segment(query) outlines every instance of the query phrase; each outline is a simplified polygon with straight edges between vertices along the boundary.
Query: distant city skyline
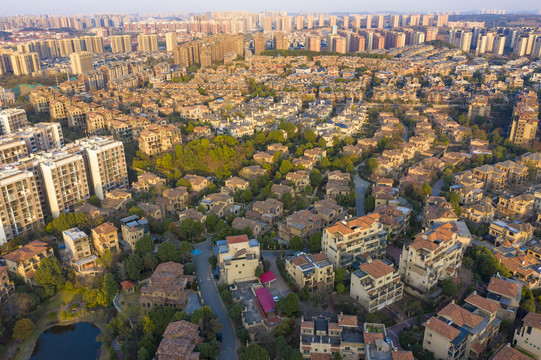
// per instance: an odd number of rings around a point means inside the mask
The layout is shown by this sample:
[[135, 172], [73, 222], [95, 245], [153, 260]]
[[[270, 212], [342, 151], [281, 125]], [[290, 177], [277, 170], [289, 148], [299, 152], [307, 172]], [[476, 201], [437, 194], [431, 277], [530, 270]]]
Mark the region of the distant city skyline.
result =
[[157, 0], [139, 3], [126, 0], [111, 1], [107, 0], [98, 0], [88, 3], [84, 3], [65, 0], [58, 0], [46, 2], [35, 0], [30, 0], [19, 2], [11, 2], [9, 8], [3, 10], [2, 16], [33, 14], [69, 15], [99, 13], [170, 13], [193, 12], [230, 11], [262, 11], [317, 12], [420, 12], [454, 11], [469, 12], [484, 9], [502, 9], [508, 12], [535, 11], [541, 7], [538, 1], [534, 0], [511, 2], [500, 0], [491, 1], [481, 0], [458, 0], [443, 5], [437, 2], [422, 0], [403, 1], [395, 0], [385, 0], [363, 4], [350, 1], [343, 1], [330, 3], [321, 1], [293, 1], [278, 0], [271, 3], [242, 0], [237, 0], [225, 2], [214, 0], [184, 4], [170, 0]]

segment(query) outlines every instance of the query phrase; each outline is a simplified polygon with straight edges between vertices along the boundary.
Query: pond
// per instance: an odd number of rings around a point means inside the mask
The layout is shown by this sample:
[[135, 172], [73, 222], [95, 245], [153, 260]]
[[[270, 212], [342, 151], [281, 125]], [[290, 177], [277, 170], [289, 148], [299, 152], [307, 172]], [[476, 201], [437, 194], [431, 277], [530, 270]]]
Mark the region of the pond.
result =
[[90, 323], [84, 322], [70, 325], [52, 327], [41, 334], [37, 341], [30, 360], [47, 360], [51, 359], [60, 360], [68, 360], [72, 359], [83, 360], [96, 360], [99, 356], [99, 350], [101, 346], [101, 342], [97, 341], [96, 338], [100, 332], [99, 328]]

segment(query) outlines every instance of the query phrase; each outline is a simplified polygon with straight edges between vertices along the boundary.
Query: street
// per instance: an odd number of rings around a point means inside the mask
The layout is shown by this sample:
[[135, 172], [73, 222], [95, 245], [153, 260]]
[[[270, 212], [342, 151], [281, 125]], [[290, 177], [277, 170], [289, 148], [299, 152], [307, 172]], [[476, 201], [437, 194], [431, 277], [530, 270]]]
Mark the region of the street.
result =
[[275, 274], [276, 278], [274, 286], [276, 287], [283, 297], [287, 296], [291, 291], [291, 290], [288, 286], [285, 281], [282, 277], [276, 265], [277, 251], [270, 251], [261, 251], [261, 255], [265, 260], [269, 261], [271, 265], [270, 270]]
[[365, 199], [364, 195], [367, 189], [371, 184], [371, 183], [361, 178], [357, 172], [354, 176], [354, 178], [355, 190], [357, 194], [356, 203], [357, 217], [363, 216], [365, 215], [364, 204], [364, 199]]
[[215, 283], [211, 273], [208, 258], [213, 255], [212, 246], [212, 241], [208, 238], [206, 241], [195, 245], [195, 248], [202, 253], [198, 255], [194, 255], [194, 262], [196, 266], [196, 274], [198, 283], [205, 305], [209, 306], [216, 315], [223, 326], [222, 333], [222, 340], [218, 359], [228, 360], [231, 359], [238, 359], [237, 350], [237, 341], [234, 328], [231, 320], [228, 315], [225, 307], [220, 297]]

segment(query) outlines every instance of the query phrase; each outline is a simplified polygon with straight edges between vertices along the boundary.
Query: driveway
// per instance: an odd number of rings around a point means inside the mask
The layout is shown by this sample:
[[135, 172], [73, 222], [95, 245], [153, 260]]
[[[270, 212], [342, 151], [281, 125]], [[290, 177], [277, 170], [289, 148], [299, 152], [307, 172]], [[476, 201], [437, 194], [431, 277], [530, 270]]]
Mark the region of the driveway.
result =
[[431, 195], [432, 196], [439, 196], [444, 183], [443, 178], [441, 178], [432, 186]]
[[276, 280], [274, 281], [273, 285], [280, 293], [282, 297], [288, 295], [291, 291], [287, 284], [281, 275], [276, 265], [277, 253], [276, 251], [261, 251], [261, 256], [272, 264], [270, 269], [274, 274], [276, 276]]
[[228, 315], [225, 307], [220, 297], [211, 273], [208, 258], [213, 255], [212, 248], [212, 241], [208, 239], [194, 247], [202, 253], [198, 255], [194, 255], [194, 260], [196, 267], [196, 274], [198, 283], [205, 305], [208, 305], [217, 316], [220, 322], [223, 326], [222, 333], [222, 340], [218, 359], [225, 360], [234, 359], [238, 359], [237, 350], [237, 341], [234, 328], [231, 320]]
[[354, 180], [355, 190], [357, 194], [356, 203], [356, 211], [357, 217], [364, 216], [365, 214], [364, 203], [365, 197], [365, 193], [369, 186], [371, 186], [371, 183], [361, 178], [358, 173], [355, 173]]
[[[386, 329], [387, 336], [391, 339], [395, 347], [402, 349], [399, 342], [399, 335], [401, 330], [406, 329], [412, 326], [417, 323], [417, 318], [411, 318], [404, 321]], [[431, 317], [432, 313], [428, 314], [423, 314], [421, 318], [422, 322], [423, 323]]]

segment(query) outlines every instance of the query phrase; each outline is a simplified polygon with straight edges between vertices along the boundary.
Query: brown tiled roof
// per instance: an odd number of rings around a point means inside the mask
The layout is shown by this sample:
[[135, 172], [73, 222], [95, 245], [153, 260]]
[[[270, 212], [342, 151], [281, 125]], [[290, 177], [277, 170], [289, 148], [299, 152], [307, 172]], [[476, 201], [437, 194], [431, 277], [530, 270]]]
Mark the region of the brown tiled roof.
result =
[[474, 314], [463, 308], [454, 303], [450, 303], [437, 314], [446, 318], [450, 318], [453, 322], [459, 326], [463, 326], [465, 324], [472, 328], [476, 327], [483, 319], [481, 316]]
[[504, 280], [496, 277], [492, 277], [489, 283], [488, 287], [488, 291], [496, 293], [500, 295], [513, 298], [517, 297], [519, 289], [519, 284]]
[[383, 340], [384, 338], [383, 333], [364, 332], [363, 335], [365, 344], [369, 344], [373, 345], [377, 339]]
[[414, 360], [414, 357], [412, 352], [410, 351], [393, 351], [392, 354], [392, 360]]
[[532, 359], [528, 356], [513, 348], [508, 344], [508, 345], [503, 347], [491, 360], [530, 360]]
[[424, 326], [436, 332], [446, 338], [452, 340], [456, 338], [460, 333], [460, 331], [435, 317], [432, 317], [424, 323]]
[[249, 240], [247, 236], [248, 235], [243, 234], [243, 235], [230, 236], [226, 238], [229, 245], [230, 244], [235, 244], [244, 242], [248, 242]]
[[530, 326], [536, 328], [541, 329], [541, 314], [529, 312], [523, 319], [523, 321], [525, 326]]
[[94, 228], [93, 231], [97, 233], [98, 234], [104, 234], [112, 232], [117, 232], [118, 230], [112, 223], [106, 222]]
[[358, 326], [358, 320], [356, 316], [352, 315], [339, 315], [338, 318], [338, 326], [354, 327]]
[[50, 247], [46, 243], [41, 241], [36, 240], [4, 256], [5, 259], [15, 262], [20, 261], [24, 261], [29, 259], [36, 255], [45, 251]]
[[376, 278], [384, 277], [389, 274], [394, 272], [396, 270], [392, 266], [385, 264], [382, 260], [376, 259], [371, 262], [367, 262], [359, 266], [359, 269]]
[[486, 311], [490, 313], [496, 313], [500, 306], [500, 304], [492, 300], [488, 299], [476, 294], [472, 294], [466, 298], [465, 301], [470, 304]]
[[315, 262], [318, 262], [328, 260], [328, 258], [325, 254], [321, 253], [316, 253], [318, 254], [312, 254], [312, 256]]

